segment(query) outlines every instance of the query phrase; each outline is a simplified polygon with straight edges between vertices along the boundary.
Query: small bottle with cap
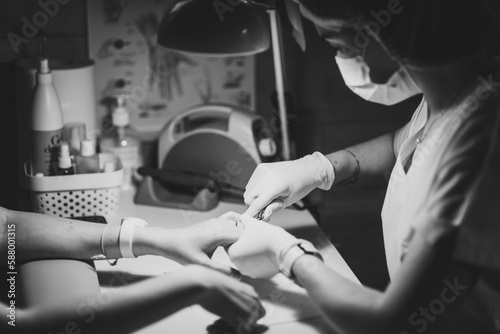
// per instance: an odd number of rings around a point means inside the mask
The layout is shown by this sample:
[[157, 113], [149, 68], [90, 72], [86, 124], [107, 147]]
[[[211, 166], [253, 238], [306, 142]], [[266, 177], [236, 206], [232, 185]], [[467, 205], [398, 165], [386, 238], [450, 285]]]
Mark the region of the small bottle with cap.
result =
[[81, 141], [86, 138], [86, 127], [85, 123], [81, 122], [72, 122], [64, 124], [63, 133], [63, 141], [68, 142], [70, 149], [70, 154], [74, 156], [78, 155], [81, 149]]
[[76, 173], [79, 174], [92, 173], [96, 173], [100, 172], [99, 160], [97, 154], [96, 156], [96, 151], [94, 143], [92, 140], [85, 139], [81, 141], [81, 147], [80, 154], [76, 156], [75, 160], [76, 166]]
[[57, 166], [55, 174], [58, 175], [71, 175], [75, 174], [75, 170], [73, 164], [69, 151], [69, 144], [66, 142], [61, 142], [59, 149], [58, 163]]
[[114, 162], [110, 161], [109, 161], [104, 164], [103, 173], [111, 173], [115, 171], [116, 170], [116, 166]]

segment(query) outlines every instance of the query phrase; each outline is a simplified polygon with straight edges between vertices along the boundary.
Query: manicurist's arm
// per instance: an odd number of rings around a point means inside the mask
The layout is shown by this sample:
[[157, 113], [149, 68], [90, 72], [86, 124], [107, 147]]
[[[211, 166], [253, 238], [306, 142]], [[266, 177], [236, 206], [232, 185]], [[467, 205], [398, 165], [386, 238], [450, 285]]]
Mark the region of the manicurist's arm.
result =
[[318, 152], [313, 153], [296, 160], [273, 163], [264, 163], [257, 166], [246, 186], [244, 197], [245, 202], [249, 207], [246, 213], [252, 217], [256, 216], [258, 212], [267, 207], [264, 213], [264, 220], [268, 220], [271, 214], [295, 203], [317, 188], [325, 190], [329, 190], [333, 185], [349, 185], [353, 184], [372, 187], [386, 184], [385, 175], [392, 170], [395, 163], [394, 142], [394, 133], [392, 132], [366, 142], [330, 154], [326, 156]]
[[[228, 253], [232, 261], [243, 274], [258, 278], [271, 277], [281, 272], [294, 278], [303, 286], [329, 322], [340, 333], [358, 334], [367, 333], [411, 333], [421, 329], [428, 333], [439, 333], [437, 326], [446, 321], [447, 315], [454, 314], [477, 280], [478, 273], [475, 268], [452, 260], [451, 254], [454, 247], [455, 232], [450, 232], [432, 241], [421, 232], [416, 231], [401, 268], [385, 291], [381, 292], [355, 284], [324, 264], [307, 246], [308, 242], [298, 239], [280, 227], [254, 219], [246, 215], [241, 215], [246, 228], [240, 239], [229, 248]], [[430, 307], [435, 308], [441, 305], [432, 305], [436, 299], [447, 305], [445, 311], [439, 309], [440, 317], [425, 314]], [[424, 317], [432, 317], [432, 321]]]
[[335, 177], [333, 185], [347, 185], [354, 184], [362, 186], [380, 186], [386, 184], [384, 175], [392, 170], [396, 160], [393, 148], [394, 136], [394, 131], [363, 143], [329, 154], [326, 156], [333, 166], [335, 173]]
[[[453, 261], [450, 255], [455, 236], [451, 235], [432, 244], [419, 235], [415, 239], [400, 271], [383, 293], [354, 284], [327, 267], [316, 257], [308, 255], [301, 256], [293, 266], [293, 273], [315, 302], [333, 327], [343, 333], [401, 333], [412, 332], [439, 333], [439, 326], [460, 308], [462, 302], [471, 291], [478, 276], [476, 268]], [[439, 314], [433, 313], [437, 309]]]

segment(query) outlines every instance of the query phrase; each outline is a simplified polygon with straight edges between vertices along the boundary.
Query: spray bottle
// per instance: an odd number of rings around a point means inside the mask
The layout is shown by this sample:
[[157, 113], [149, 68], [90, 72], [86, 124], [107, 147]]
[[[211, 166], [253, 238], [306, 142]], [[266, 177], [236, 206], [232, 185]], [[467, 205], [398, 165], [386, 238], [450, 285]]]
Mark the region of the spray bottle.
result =
[[57, 168], [55, 174], [58, 175], [71, 175], [75, 174], [75, 172], [74, 168], [70, 154], [69, 144], [66, 142], [61, 142], [59, 149], [58, 163]]
[[55, 174], [51, 167], [53, 163], [57, 163], [58, 155], [58, 148], [62, 137], [63, 123], [62, 111], [59, 99], [55, 89], [52, 83], [52, 74], [49, 68], [46, 52], [46, 36], [42, 35], [40, 40], [41, 50], [41, 57], [38, 70], [36, 76], [36, 85], [34, 89], [32, 104], [31, 135], [31, 155], [32, 171], [33, 175], [40, 173], [47, 175], [51, 175]]

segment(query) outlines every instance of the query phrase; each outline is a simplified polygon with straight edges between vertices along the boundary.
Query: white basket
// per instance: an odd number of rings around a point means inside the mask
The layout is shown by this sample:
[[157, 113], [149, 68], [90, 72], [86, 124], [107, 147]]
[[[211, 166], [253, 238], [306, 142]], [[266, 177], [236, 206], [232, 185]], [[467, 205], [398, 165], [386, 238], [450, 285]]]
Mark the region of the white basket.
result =
[[[25, 167], [28, 186], [31, 191], [32, 203], [32, 208], [34, 212], [42, 213], [62, 217], [70, 217], [93, 216], [95, 215], [106, 216], [117, 212], [119, 207], [121, 185], [123, 180], [123, 170], [118, 158], [113, 157], [118, 169], [113, 172], [107, 173], [97, 173], [55, 176], [34, 177]], [[109, 155], [106, 156], [100, 155], [101, 161], [110, 159]]]

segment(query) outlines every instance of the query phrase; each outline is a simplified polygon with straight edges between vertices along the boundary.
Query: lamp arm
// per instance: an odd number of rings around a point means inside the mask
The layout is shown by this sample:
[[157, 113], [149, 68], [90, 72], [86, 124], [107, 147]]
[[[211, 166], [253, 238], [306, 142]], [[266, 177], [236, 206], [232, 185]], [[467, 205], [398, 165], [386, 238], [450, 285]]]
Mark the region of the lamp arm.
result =
[[284, 74], [283, 68], [282, 47], [278, 22], [278, 14], [275, 8], [269, 8], [268, 12], [270, 19], [271, 37], [273, 53], [273, 57], [275, 72], [276, 87], [277, 91], [279, 113], [282, 145], [282, 156], [284, 160], [290, 160], [291, 156], [290, 149], [289, 135], [288, 130], [287, 111], [285, 99]]

